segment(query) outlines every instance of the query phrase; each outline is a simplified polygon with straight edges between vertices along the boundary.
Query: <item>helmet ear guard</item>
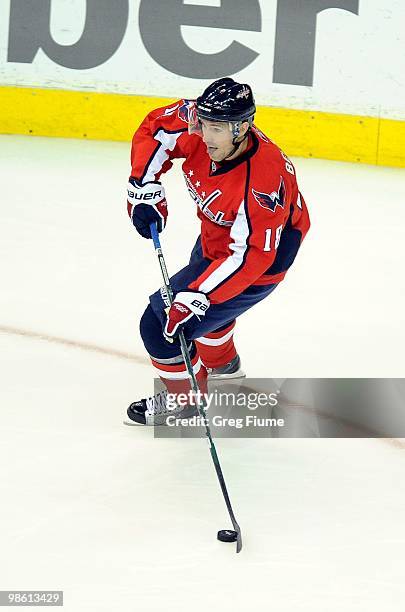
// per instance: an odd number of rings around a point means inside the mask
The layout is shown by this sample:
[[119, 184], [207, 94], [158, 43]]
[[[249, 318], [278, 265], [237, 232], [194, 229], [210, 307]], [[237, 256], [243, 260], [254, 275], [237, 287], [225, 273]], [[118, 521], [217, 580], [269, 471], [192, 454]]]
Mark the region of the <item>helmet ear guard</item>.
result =
[[232, 132], [234, 139], [238, 138], [240, 134], [242, 123], [247, 122], [248, 122], [249, 126], [249, 130], [253, 125], [254, 116], [252, 116], [242, 121], [230, 122], [229, 121], [230, 128]]

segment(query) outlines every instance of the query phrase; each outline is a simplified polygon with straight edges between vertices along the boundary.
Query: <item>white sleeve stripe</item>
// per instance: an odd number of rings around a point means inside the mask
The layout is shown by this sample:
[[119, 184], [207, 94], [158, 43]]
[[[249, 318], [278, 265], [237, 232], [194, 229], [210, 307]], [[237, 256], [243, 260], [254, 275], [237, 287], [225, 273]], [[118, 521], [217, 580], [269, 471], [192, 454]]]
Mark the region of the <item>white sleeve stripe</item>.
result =
[[162, 168], [164, 163], [169, 157], [168, 151], [173, 151], [180, 135], [185, 132], [181, 131], [174, 133], [168, 133], [161, 129], [154, 136], [155, 140], [161, 143], [152, 159], [150, 160], [148, 168], [143, 178], [143, 182], [154, 181], [156, 176]]
[[[159, 367], [154, 366], [156, 371], [160, 377], [167, 379], [174, 380], [183, 380], [189, 377], [188, 371], [185, 368], [184, 371], [176, 372], [169, 370], [165, 370], [164, 365], [158, 368]], [[202, 366], [200, 357], [193, 367], [194, 374], [198, 374]]]
[[230, 243], [229, 248], [234, 252], [230, 256], [199, 285], [199, 291], [206, 293], [213, 291], [217, 286], [225, 281], [229, 277], [234, 274], [243, 263], [245, 254], [247, 247], [247, 242], [249, 235], [249, 225], [246, 215], [244, 201], [242, 201], [238, 210], [237, 216], [231, 228], [230, 238], [234, 241]]
[[210, 346], [219, 346], [226, 343], [233, 335], [234, 333], [234, 328], [231, 330], [226, 334], [220, 338], [210, 338], [204, 337], [204, 336], [196, 339], [196, 341], [202, 344]]

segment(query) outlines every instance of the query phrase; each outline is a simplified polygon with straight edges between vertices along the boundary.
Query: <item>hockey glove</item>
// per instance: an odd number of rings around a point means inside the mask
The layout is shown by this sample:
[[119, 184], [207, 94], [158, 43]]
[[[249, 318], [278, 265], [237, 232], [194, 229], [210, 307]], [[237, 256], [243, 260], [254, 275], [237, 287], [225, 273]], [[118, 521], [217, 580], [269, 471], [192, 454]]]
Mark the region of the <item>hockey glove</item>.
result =
[[130, 177], [127, 192], [127, 210], [132, 222], [139, 234], [145, 238], [151, 238], [150, 224], [156, 222], [159, 234], [165, 228], [168, 212], [164, 189], [160, 182], [148, 182], [143, 185], [133, 177]]
[[[171, 340], [178, 335], [188, 321], [194, 317], [194, 319], [191, 323], [196, 327], [210, 305], [210, 301], [203, 292], [182, 291], [176, 295], [167, 315], [167, 320], [164, 329], [164, 334], [166, 338]], [[188, 324], [187, 331], [191, 333], [193, 325]]]

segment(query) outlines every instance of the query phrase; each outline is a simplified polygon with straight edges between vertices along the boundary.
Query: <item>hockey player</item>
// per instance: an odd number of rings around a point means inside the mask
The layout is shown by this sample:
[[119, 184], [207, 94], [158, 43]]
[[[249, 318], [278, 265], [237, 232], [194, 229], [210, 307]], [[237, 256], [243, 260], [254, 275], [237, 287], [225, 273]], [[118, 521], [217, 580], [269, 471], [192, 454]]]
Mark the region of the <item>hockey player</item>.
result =
[[[196, 101], [184, 99], [149, 113], [133, 136], [131, 156], [132, 168], [129, 180], [127, 206], [130, 219], [141, 236], [151, 239], [150, 224], [156, 221], [159, 233], [166, 227], [168, 209], [161, 177], [171, 167], [173, 158], [184, 158], [182, 168], [186, 186], [195, 205], [201, 224], [201, 232], [192, 251], [189, 264], [170, 279], [175, 298], [170, 308], [163, 288], [152, 294], [140, 322], [140, 333], [153, 365], [170, 393], [187, 393], [190, 387], [177, 336], [182, 329], [189, 345], [193, 368], [202, 391], [206, 391], [208, 368], [214, 376], [241, 376], [240, 360], [233, 341], [233, 334], [237, 317], [268, 296], [283, 278], [294, 260], [310, 225], [306, 204], [298, 189], [294, 166], [286, 155], [254, 125], [255, 103], [250, 85], [237, 83], [232, 78], [222, 78], [211, 84]], [[157, 424], [167, 412], [167, 390], [148, 398], [132, 403], [127, 412], [130, 419], [143, 424]]]

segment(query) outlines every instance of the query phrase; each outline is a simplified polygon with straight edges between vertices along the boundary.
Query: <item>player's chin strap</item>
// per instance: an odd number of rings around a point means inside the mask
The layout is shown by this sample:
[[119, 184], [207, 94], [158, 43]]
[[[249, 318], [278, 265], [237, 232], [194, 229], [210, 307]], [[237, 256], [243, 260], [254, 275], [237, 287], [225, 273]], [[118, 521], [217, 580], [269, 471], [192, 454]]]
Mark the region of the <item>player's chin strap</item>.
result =
[[250, 127], [246, 132], [242, 139], [238, 142], [236, 142], [236, 141], [239, 136], [235, 136], [232, 141], [233, 147], [230, 153], [227, 155], [221, 160], [217, 163], [221, 163], [225, 161], [234, 155], [238, 150], [243, 142], [245, 141], [249, 134], [250, 130]]

